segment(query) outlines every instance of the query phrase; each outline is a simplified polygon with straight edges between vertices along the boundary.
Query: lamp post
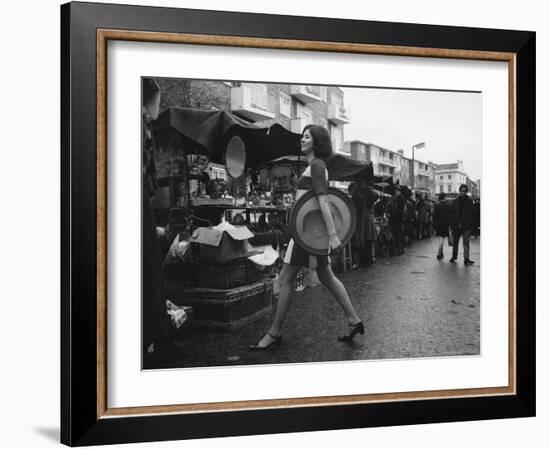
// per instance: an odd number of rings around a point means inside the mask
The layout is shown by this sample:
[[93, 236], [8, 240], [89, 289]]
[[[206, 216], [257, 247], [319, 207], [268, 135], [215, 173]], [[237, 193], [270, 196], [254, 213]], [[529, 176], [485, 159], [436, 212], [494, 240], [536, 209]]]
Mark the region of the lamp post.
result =
[[424, 148], [426, 146], [425, 142], [421, 142], [412, 146], [412, 162], [411, 167], [412, 165], [411, 172], [411, 186], [413, 191], [414, 191], [415, 185], [415, 172], [414, 168], [415, 162], [415, 150], [418, 149]]

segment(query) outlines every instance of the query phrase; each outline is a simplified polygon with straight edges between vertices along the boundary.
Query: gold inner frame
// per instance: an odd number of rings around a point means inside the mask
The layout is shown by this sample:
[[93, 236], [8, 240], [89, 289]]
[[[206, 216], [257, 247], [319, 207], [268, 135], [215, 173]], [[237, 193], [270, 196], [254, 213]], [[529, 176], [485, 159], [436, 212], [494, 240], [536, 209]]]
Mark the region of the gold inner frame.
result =
[[[102, 418], [141, 415], [212, 412], [221, 411], [337, 405], [399, 401], [511, 395], [516, 393], [516, 178], [516, 57], [516, 53], [362, 44], [259, 38], [213, 35], [166, 33], [105, 29], [97, 29], [97, 215], [97, 417]], [[107, 44], [109, 40], [259, 48], [336, 52], [421, 57], [499, 61], [508, 62], [509, 84], [509, 193], [509, 322], [508, 386], [500, 387], [385, 393], [357, 395], [312, 397], [191, 404], [186, 404], [111, 408], [107, 408], [107, 296], [107, 112]]]

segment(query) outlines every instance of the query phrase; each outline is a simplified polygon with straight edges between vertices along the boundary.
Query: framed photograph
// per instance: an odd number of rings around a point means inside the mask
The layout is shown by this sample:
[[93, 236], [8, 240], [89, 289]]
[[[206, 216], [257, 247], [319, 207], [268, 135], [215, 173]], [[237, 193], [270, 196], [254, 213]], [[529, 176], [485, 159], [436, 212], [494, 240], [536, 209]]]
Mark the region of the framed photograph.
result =
[[61, 442], [74, 446], [535, 416], [535, 234], [531, 228], [535, 215], [535, 32], [86, 3], [71, 3], [61, 6], [62, 161]]

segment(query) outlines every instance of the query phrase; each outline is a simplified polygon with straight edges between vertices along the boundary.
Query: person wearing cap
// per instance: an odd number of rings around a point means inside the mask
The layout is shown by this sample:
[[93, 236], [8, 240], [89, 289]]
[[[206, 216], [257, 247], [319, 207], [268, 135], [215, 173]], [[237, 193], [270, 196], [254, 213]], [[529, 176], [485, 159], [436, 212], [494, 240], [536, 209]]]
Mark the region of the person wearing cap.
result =
[[464, 265], [472, 265], [475, 263], [469, 257], [470, 248], [469, 244], [470, 238], [474, 223], [474, 207], [472, 199], [467, 195], [468, 189], [467, 184], [462, 184], [459, 189], [459, 196], [453, 202], [451, 206], [450, 219], [451, 227], [453, 235], [453, 253], [450, 262], [456, 262], [460, 237], [462, 236], [463, 244]]
[[[280, 274], [279, 298], [274, 318], [268, 331], [257, 344], [249, 346], [251, 350], [265, 350], [279, 346], [282, 342], [282, 326], [292, 300], [292, 293], [296, 278], [301, 267], [316, 268], [319, 280], [329, 289], [346, 315], [350, 330], [349, 334], [338, 339], [349, 343], [357, 333], [364, 334], [365, 330], [362, 322], [354, 308], [344, 285], [333, 273], [328, 255], [311, 255], [291, 238], [284, 260], [284, 264]], [[332, 155], [332, 145], [328, 131], [323, 127], [316, 125], [307, 125], [303, 131], [301, 141], [301, 152], [306, 155], [309, 165], [298, 180], [296, 199], [309, 190], [313, 190], [317, 197], [324, 222], [329, 235], [329, 251], [335, 252], [341, 250], [342, 246], [336, 231], [330, 208], [328, 197], [328, 172], [324, 160]]]

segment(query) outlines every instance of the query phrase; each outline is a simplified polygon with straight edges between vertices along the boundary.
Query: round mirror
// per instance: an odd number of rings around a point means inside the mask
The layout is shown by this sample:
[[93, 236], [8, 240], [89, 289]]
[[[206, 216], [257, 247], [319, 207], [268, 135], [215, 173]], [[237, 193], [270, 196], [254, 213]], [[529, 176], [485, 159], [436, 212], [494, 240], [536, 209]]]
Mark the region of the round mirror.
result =
[[227, 146], [225, 155], [226, 161], [226, 169], [229, 174], [234, 178], [238, 178], [243, 174], [245, 166], [246, 160], [246, 151], [244, 142], [241, 137], [237, 136], [233, 136], [229, 141]]

